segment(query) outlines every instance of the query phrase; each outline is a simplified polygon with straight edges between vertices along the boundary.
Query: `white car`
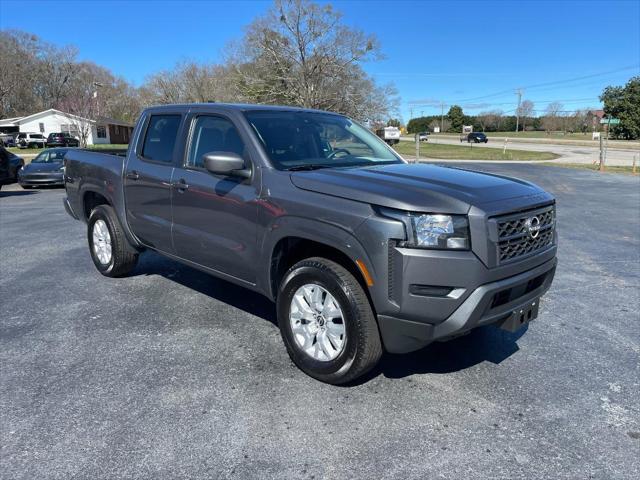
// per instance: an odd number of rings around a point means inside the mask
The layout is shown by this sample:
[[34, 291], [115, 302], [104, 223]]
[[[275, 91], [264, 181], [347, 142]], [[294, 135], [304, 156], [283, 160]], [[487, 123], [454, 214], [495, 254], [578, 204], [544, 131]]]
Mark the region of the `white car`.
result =
[[46, 138], [43, 134], [35, 133], [28, 133], [19, 133], [16, 139], [16, 143], [19, 148], [44, 148], [46, 145]]

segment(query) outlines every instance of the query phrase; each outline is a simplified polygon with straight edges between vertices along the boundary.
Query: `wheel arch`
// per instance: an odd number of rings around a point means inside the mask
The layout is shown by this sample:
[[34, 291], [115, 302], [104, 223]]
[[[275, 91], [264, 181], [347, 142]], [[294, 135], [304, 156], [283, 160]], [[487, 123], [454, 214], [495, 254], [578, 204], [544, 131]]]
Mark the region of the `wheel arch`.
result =
[[300, 219], [290, 219], [284, 224], [280, 224], [281, 228], [277, 228], [278, 235], [269, 236], [262, 250], [264, 256], [269, 262], [264, 281], [264, 289], [271, 299], [276, 299], [280, 281], [288, 269], [302, 259], [313, 257], [324, 257], [341, 265], [353, 274], [368, 295], [370, 283], [375, 276], [373, 266], [364, 249], [355, 237], [345, 230], [327, 223], [298, 218]]
[[[114, 210], [124, 233], [131, 246], [139, 250], [142, 249], [142, 245], [131, 231], [125, 217], [124, 206], [113, 194], [116, 189], [112, 187], [111, 189], [107, 188], [101, 188], [92, 183], [88, 183], [82, 186], [80, 193], [80, 205], [82, 209], [82, 216], [81, 220], [87, 223], [92, 210], [99, 205], [110, 205]], [[106, 185], [113, 185], [108, 183]]]
[[101, 193], [94, 190], [88, 189], [83, 192], [82, 199], [82, 209], [84, 220], [88, 221], [89, 218], [93, 209], [99, 205], [105, 204], [108, 205], [113, 206], [111, 202]]

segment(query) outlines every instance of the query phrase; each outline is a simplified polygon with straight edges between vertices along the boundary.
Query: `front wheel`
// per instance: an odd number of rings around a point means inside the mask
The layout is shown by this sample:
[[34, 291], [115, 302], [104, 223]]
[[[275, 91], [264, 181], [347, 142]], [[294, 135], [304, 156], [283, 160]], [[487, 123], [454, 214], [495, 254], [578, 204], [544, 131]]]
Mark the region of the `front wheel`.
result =
[[342, 384], [350, 382], [368, 371], [376, 365], [382, 354], [382, 347], [377, 325], [369, 300], [361, 285], [351, 273], [340, 265], [327, 259], [317, 257], [304, 260], [294, 265], [287, 273], [281, 283], [277, 300], [278, 320], [281, 334], [291, 359], [302, 371], [321, 381], [332, 384]]
[[88, 241], [92, 259], [97, 269], [104, 275], [110, 277], [118, 277], [127, 275], [135, 267], [138, 257], [138, 252], [128, 243], [114, 209], [108, 205], [98, 205], [91, 213], [88, 224]]

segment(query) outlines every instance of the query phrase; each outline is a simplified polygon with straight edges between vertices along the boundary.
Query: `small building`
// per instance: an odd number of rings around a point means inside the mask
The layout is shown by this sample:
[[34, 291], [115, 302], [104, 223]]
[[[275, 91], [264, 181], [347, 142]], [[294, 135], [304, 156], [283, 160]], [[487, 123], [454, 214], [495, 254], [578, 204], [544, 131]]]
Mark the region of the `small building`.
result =
[[600, 131], [601, 127], [600, 126], [600, 120], [605, 117], [604, 110], [589, 110], [586, 115], [586, 124], [591, 126], [593, 131]]
[[67, 132], [82, 141], [82, 136], [86, 137], [86, 145], [103, 144], [128, 144], [133, 130], [133, 125], [118, 120], [102, 117], [95, 120], [88, 119], [54, 109], [49, 109], [27, 116], [4, 119], [0, 120], [0, 133], [10, 134], [27, 133], [42, 133], [46, 138], [50, 133]]

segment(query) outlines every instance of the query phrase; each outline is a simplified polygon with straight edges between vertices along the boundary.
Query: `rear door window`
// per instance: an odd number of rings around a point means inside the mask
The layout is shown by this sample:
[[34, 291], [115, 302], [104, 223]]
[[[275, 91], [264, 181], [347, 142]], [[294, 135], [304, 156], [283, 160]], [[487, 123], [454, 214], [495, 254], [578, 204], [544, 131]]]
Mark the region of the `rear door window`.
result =
[[149, 120], [142, 151], [142, 157], [147, 160], [166, 163], [172, 163], [173, 159], [173, 153], [181, 120], [181, 115], [152, 115]]

